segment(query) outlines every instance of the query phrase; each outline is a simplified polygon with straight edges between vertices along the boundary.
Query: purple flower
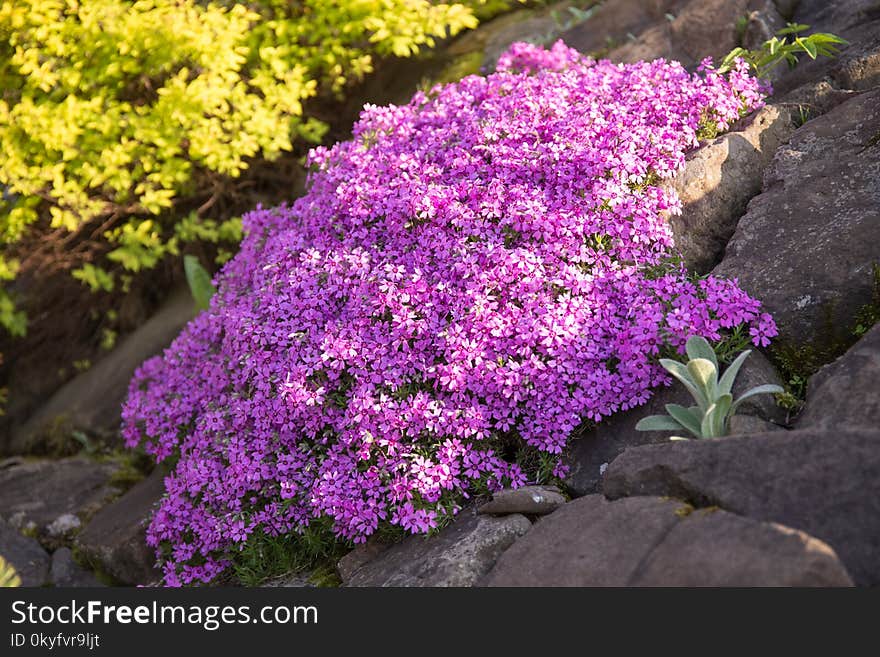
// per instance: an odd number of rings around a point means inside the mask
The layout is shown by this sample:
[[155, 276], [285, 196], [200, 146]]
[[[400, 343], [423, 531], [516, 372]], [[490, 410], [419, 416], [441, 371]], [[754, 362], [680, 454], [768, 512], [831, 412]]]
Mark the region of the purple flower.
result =
[[672, 187], [653, 184], [676, 174], [707, 115], [722, 128], [762, 103], [765, 90], [740, 66], [724, 77], [705, 63], [695, 75], [666, 60], [622, 65], [595, 61], [557, 43], [551, 50], [516, 43], [500, 60], [498, 72], [417, 93], [407, 106], [365, 107], [350, 141], [311, 151], [308, 192], [289, 207], [258, 208], [245, 217], [246, 236], [239, 252], [216, 277], [218, 295], [161, 356], [145, 362], [136, 373], [122, 414], [127, 445], [141, 445], [158, 460], [176, 459], [146, 538], [162, 559], [166, 585], [209, 582], [223, 572], [253, 534], [296, 534], [318, 519], [329, 519], [339, 540], [362, 542], [386, 522], [416, 534], [430, 531], [456, 512], [462, 500], [480, 491], [523, 485], [537, 474], [513, 461], [515, 452], [537, 452], [558, 478], [566, 475], [559, 459], [575, 426], [642, 404], [669, 378], [655, 361], [662, 349], [681, 349], [690, 334], [713, 338], [746, 324], [755, 343], [764, 347], [776, 332], [772, 319], [731, 280], [694, 280], [670, 261], [676, 250], [664, 215], [681, 211]]

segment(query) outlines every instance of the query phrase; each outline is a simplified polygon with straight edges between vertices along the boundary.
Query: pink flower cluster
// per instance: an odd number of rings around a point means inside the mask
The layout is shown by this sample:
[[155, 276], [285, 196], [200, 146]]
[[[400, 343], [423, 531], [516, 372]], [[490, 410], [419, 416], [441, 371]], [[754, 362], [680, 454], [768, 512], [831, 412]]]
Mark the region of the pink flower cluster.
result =
[[309, 191], [290, 207], [257, 210], [246, 217], [246, 237], [239, 254], [222, 270], [210, 310], [195, 318], [163, 356], [147, 361], [135, 375], [124, 411], [124, 435], [129, 445], [143, 444], [157, 459], [175, 459], [165, 497], [152, 519], [147, 538], [161, 556], [167, 585], [210, 581], [227, 568], [236, 550], [255, 532], [277, 535], [300, 531], [316, 518], [330, 518], [340, 539], [361, 542], [385, 522], [418, 534], [435, 528], [474, 490], [523, 485], [531, 475], [512, 456], [522, 447], [556, 463], [575, 427], [641, 404], [668, 378], [655, 361], [661, 348], [679, 348], [694, 333], [716, 341], [729, 329], [745, 323], [758, 343], [775, 334], [772, 319], [731, 280], [694, 279], [669, 262], [674, 251], [670, 230], [660, 213], [680, 210], [674, 193], [657, 184], [682, 166], [686, 149], [695, 146], [700, 118], [710, 114], [723, 126], [762, 102], [757, 82], [744, 75], [722, 77], [707, 67], [694, 75], [670, 61], [620, 65], [594, 61], [558, 44], [550, 52], [520, 44], [502, 59], [502, 71], [417, 93], [406, 107], [365, 107], [351, 141], [312, 151]]

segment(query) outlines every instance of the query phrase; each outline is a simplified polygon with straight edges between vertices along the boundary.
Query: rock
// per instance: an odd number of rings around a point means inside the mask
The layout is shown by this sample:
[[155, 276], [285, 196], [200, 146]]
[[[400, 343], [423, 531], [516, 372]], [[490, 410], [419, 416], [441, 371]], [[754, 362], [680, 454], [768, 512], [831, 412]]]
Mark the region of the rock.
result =
[[833, 550], [825, 543], [804, 533], [776, 523], [759, 522], [722, 511], [723, 510], [696, 510], [676, 524], [644, 561], [629, 584], [636, 586], [739, 586], [758, 587], [853, 586], [851, 578]]
[[526, 517], [518, 514], [496, 517], [475, 514], [473, 510], [465, 510], [448, 526], [434, 537], [411, 536], [390, 547], [376, 558], [362, 566], [351, 575], [345, 586], [370, 587], [388, 586], [417, 587], [461, 587], [472, 586], [487, 573], [499, 556], [520, 536], [528, 531], [532, 525]]
[[739, 43], [740, 34], [736, 24], [739, 19], [755, 12], [776, 12], [775, 7], [767, 0], [691, 0], [667, 9], [661, 18], [622, 45], [610, 50], [607, 57], [613, 61], [624, 62], [648, 61], [658, 58], [675, 59], [688, 66], [693, 66], [707, 56], [719, 61]]
[[629, 499], [609, 504], [601, 495], [590, 495], [565, 505], [552, 514], [539, 520], [528, 533], [511, 546], [499, 559], [482, 584], [490, 586], [625, 586], [649, 551], [651, 546], [659, 542], [679, 520], [676, 511], [689, 508], [680, 502], [653, 498]]
[[872, 20], [844, 25], [841, 30], [833, 26], [823, 26], [807, 20], [812, 26], [812, 31], [830, 31], [846, 39], [850, 43], [840, 46], [840, 52], [835, 57], [812, 60], [802, 57], [798, 66], [792, 70], [782, 66], [776, 69], [773, 76], [774, 102], [803, 105], [811, 110], [813, 116], [823, 113], [854, 92], [872, 90], [880, 85], [880, 12]]
[[835, 327], [849, 327], [858, 309], [872, 300], [872, 265], [880, 260], [880, 140], [880, 91], [858, 96], [796, 130], [787, 144], [780, 147], [764, 179], [764, 191], [750, 201], [747, 213], [741, 218], [720, 265], [713, 272], [717, 276], [739, 279], [740, 286], [757, 298], [775, 318], [781, 332], [776, 344], [802, 345], [808, 342], [818, 348], [826, 348], [837, 339], [832, 333]]
[[0, 488], [3, 492], [0, 502], [0, 515], [16, 527], [32, 529], [40, 539], [52, 543], [76, 528], [76, 523], [96, 512], [119, 491], [110, 481], [120, 467], [110, 462], [100, 462], [80, 457], [71, 457], [66, 459], [26, 461], [0, 470]]
[[[643, 417], [656, 414], [666, 414], [665, 405], [672, 403], [688, 406], [693, 404], [692, 398], [680, 384], [676, 383], [669, 387], [657, 389], [652, 397], [645, 405], [615, 414], [572, 440], [563, 462], [570, 468], [565, 484], [573, 495], [580, 496], [595, 492], [599, 489], [602, 478], [602, 466], [610, 463], [627, 448], [644, 444], [668, 443], [672, 432], [666, 431], [646, 432], [636, 431], [635, 426]], [[754, 351], [746, 361], [737, 378], [734, 390], [736, 396], [756, 386], [771, 383], [780, 385], [781, 381], [772, 365], [760, 352]], [[785, 424], [786, 412], [777, 406], [772, 395], [761, 395], [747, 401], [740, 408], [740, 415], [752, 415], [759, 419], [781, 424]]]
[[60, 539], [71, 536], [80, 528], [82, 523], [77, 516], [68, 513], [60, 516], [47, 526], [46, 530], [49, 536]]
[[48, 579], [50, 557], [35, 539], [23, 535], [0, 517], [0, 556], [15, 569], [21, 581], [21, 586], [34, 587], [44, 586]]
[[483, 514], [504, 515], [518, 513], [529, 515], [545, 515], [554, 511], [561, 506], [566, 503], [566, 499], [556, 487], [544, 486], [525, 486], [517, 489], [506, 489], [493, 494], [493, 499], [478, 508], [478, 513]]
[[153, 509], [164, 493], [164, 476], [159, 467], [151, 475], [136, 485], [116, 501], [103, 509], [93, 517], [76, 539], [76, 547], [90, 564], [125, 584], [146, 584], [159, 580], [161, 576], [155, 566], [156, 558], [152, 548], [146, 545], [145, 536], [146, 527]]
[[852, 348], [830, 365], [826, 365], [808, 380], [806, 407], [797, 420], [796, 426], [807, 428], [821, 428], [832, 430], [841, 427], [861, 427], [867, 429], [877, 429], [880, 425], [880, 395], [877, 390], [880, 379], [880, 323], [860, 339]]
[[274, 578], [262, 584], [261, 588], [315, 588], [315, 585], [310, 581], [309, 577], [310, 573], [295, 573]]
[[648, 28], [666, 21], [666, 14], [674, 12], [687, 3], [681, 0], [616, 0], [618, 1], [601, 3], [590, 18], [564, 32], [561, 37], [568, 45], [585, 53], [600, 57], [605, 56], [608, 52], [627, 40], [641, 34]]
[[124, 340], [111, 352], [90, 369], [62, 386], [43, 406], [20, 427], [12, 431], [11, 439], [6, 449], [9, 453], [25, 453], [39, 450], [43, 444], [53, 433], [79, 430], [91, 436], [96, 436], [111, 444], [119, 444], [118, 431], [121, 420], [120, 413], [133, 373], [144, 361], [169, 345], [195, 313], [195, 306], [188, 291], [180, 291], [172, 297], [160, 311]]
[[772, 38], [778, 31], [786, 26], [786, 22], [779, 12], [778, 7], [768, 1], [762, 8], [753, 10], [747, 14], [748, 19], [742, 35], [742, 46], [748, 49], [758, 49], [768, 40]]
[[768, 106], [759, 110], [724, 135], [688, 154], [685, 166], [670, 183], [682, 201], [683, 213], [670, 219], [676, 245], [679, 249], [688, 268], [704, 274], [717, 264], [751, 198], [761, 191], [763, 171], [772, 160], [777, 148], [793, 133], [794, 127], [787, 110], [779, 107]]
[[576, 500], [538, 522], [529, 532], [502, 555], [483, 583], [489, 586], [806, 586], [851, 585], [851, 581], [831, 548], [806, 534], [778, 525], [758, 522], [721, 511], [697, 511], [678, 501], [654, 497], [630, 498], [609, 502], [598, 494]]
[[347, 582], [355, 571], [357, 571], [360, 567], [373, 560], [390, 547], [389, 544], [382, 542], [371, 536], [366, 543], [357, 545], [352, 551], [340, 558], [337, 564], [337, 572], [340, 578], [343, 582]]
[[794, 16], [796, 10], [801, 0], [774, 0], [774, 3], [780, 15], [787, 20], [791, 20]]
[[835, 550], [858, 585], [877, 585], [880, 581], [880, 497], [871, 494], [880, 478], [880, 430], [807, 429], [637, 447], [627, 450], [608, 467], [603, 484], [603, 492], [611, 499], [635, 495], [663, 495], [681, 498], [699, 507], [714, 506], [759, 520], [775, 522], [804, 531], [827, 543]]
[[61, 547], [52, 554], [50, 572], [51, 583], [56, 587], [70, 588], [75, 587], [96, 587], [103, 586], [92, 573], [79, 566], [75, 561], [71, 550], [66, 547]]
[[754, 416], [738, 414], [729, 419], [729, 431], [730, 435], [736, 435], [784, 430], [780, 426]]

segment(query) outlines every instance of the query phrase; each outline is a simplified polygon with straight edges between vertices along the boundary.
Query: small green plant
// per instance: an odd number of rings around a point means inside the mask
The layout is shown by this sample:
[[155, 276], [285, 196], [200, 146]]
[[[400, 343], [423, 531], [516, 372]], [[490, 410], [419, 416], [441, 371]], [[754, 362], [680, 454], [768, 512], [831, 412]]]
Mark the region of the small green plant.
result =
[[720, 73], [726, 73], [732, 69], [736, 58], [742, 58], [748, 63], [757, 76], [766, 78], [773, 69], [784, 61], [793, 69], [798, 63], [798, 54], [805, 53], [812, 59], [822, 56], [831, 57], [839, 52], [837, 46], [847, 44], [841, 37], [828, 33], [817, 33], [801, 36], [801, 33], [809, 29], [809, 25], [790, 23], [786, 27], [776, 33], [774, 37], [764, 42], [760, 48], [751, 50], [740, 47], [734, 48], [724, 59], [718, 69]]
[[216, 290], [211, 281], [211, 277], [205, 269], [201, 265], [196, 257], [192, 255], [186, 255], [184, 258], [184, 266], [186, 278], [192, 295], [198, 309], [203, 310], [207, 310], [210, 305], [210, 301]]
[[[681, 382], [698, 404], [687, 408], [677, 404], [667, 404], [665, 408], [669, 414], [649, 416], [639, 421], [635, 429], [640, 431], [685, 430], [697, 438], [712, 438], [727, 435], [729, 428], [729, 421], [743, 401], [759, 394], [783, 393], [781, 386], [770, 384], [762, 385], [751, 389], [735, 400], [731, 392], [738, 372], [751, 351], [744, 351], [731, 364], [719, 379], [719, 366], [715, 351], [705, 339], [699, 336], [688, 338], [686, 346], [688, 360], [686, 364], [670, 359], [661, 359], [660, 363], [670, 374]], [[687, 438], [673, 435], [672, 440], [683, 440]]]
[[7, 588], [18, 587], [22, 584], [20, 578], [13, 566], [6, 561], [1, 555], [0, 558], [0, 588]]

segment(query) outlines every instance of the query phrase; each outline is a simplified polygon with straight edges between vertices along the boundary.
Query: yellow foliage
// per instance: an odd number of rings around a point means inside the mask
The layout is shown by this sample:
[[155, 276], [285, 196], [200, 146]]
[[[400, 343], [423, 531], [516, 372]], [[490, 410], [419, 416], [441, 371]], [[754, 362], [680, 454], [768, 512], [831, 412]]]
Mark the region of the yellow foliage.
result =
[[[40, 215], [50, 217], [52, 226], [72, 231], [94, 219], [116, 213], [125, 216], [157, 215], [171, 209], [198, 169], [234, 177], [240, 175], [252, 157], [274, 159], [300, 139], [319, 140], [326, 126], [303, 114], [304, 101], [320, 93], [335, 93], [372, 70], [374, 55], [410, 56], [443, 37], [477, 25], [472, 8], [484, 0], [448, 4], [425, 0], [262, 0], [249, 3], [189, 0], [0, 0], [0, 181], [0, 241], [14, 243]], [[176, 249], [149, 221], [134, 220], [107, 237], [121, 245], [108, 256], [132, 271], [148, 268]], [[0, 307], [9, 300], [3, 292]]]

